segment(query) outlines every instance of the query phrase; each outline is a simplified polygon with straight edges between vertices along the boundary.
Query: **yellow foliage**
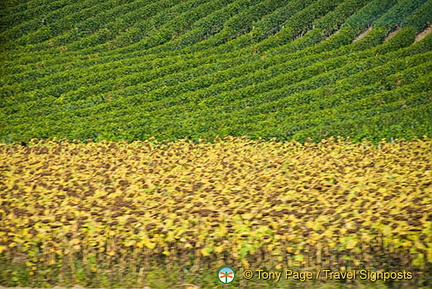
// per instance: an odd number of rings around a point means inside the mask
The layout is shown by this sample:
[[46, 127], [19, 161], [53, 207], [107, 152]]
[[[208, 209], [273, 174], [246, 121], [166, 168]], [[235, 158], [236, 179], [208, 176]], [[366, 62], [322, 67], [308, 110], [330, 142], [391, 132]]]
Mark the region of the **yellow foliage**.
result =
[[[139, 248], [150, 257], [165, 254], [167, 259], [176, 258], [175, 249], [197, 258], [229, 254], [231, 259], [242, 260], [244, 267], [254, 267], [243, 257], [255, 253], [277, 261], [279, 268], [281, 255], [296, 255], [292, 262], [300, 264], [316, 257], [318, 250], [320, 259], [340, 249], [355, 264], [362, 264], [360, 255], [371, 256], [370, 246], [384, 246], [395, 255], [409, 253], [415, 264], [432, 263], [430, 232], [432, 222], [429, 217], [432, 210], [432, 196], [430, 187], [432, 155], [430, 151], [432, 140], [427, 139], [401, 142], [383, 143], [376, 147], [367, 143], [353, 143], [346, 141], [325, 140], [321, 143], [263, 142], [232, 138], [218, 142], [196, 144], [186, 140], [164, 143], [139, 142], [135, 143], [33, 143], [26, 149], [11, 145], [0, 145], [0, 164], [8, 164], [11, 168], [0, 173], [2, 200], [9, 200], [0, 208], [0, 255], [7, 256], [17, 253], [36, 263], [46, 262], [37, 252], [52, 253], [57, 260], [85, 250], [99, 256], [125, 255]], [[417, 251], [425, 252], [424, 260], [417, 257]], [[44, 255], [52, 265], [55, 260]]]

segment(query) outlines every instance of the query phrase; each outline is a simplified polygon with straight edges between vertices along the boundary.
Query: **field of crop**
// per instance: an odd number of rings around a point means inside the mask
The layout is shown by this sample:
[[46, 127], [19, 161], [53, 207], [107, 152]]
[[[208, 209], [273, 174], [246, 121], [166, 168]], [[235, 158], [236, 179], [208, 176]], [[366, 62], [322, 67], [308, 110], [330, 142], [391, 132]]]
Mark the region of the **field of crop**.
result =
[[19, 1], [8, 0], [1, 3], [0, 48], [0, 141], [8, 143], [36, 138], [50, 139], [54, 137], [83, 140], [90, 138], [99, 141], [142, 140], [150, 138], [175, 140], [187, 137], [193, 139], [231, 136], [270, 139], [303, 141], [310, 136], [317, 140], [334, 136], [351, 137], [354, 141], [420, 137], [431, 134], [432, 37], [430, 33], [432, 20], [432, 0], [279, 0], [225, 0], [211, 1], [195, 0], [179, 1], [175, 0], [43, 1], [39, 0]]
[[[236, 288], [358, 288], [410, 286], [416, 288], [432, 286], [432, 35], [432, 0], [79, 0], [5, 0], [0, 2], [0, 286], [82, 286], [173, 288], [220, 288], [216, 273], [221, 266], [231, 266], [237, 273]], [[324, 269], [339, 271], [402, 272], [405, 280], [357, 280], [273, 281], [241, 278], [246, 269], [318, 271]]]
[[[0, 186], [2, 200], [0, 230], [2, 260], [0, 267], [0, 283], [7, 285], [72, 285], [78, 282], [88, 286], [108, 286], [112, 284], [147, 285], [156, 268], [167, 268], [168, 272], [181, 268], [184, 272], [175, 275], [174, 284], [199, 282], [199, 272], [216, 272], [218, 267], [229, 264], [239, 270], [253, 268], [295, 268], [311, 270], [345, 268], [344, 270], [361, 269], [412, 273], [412, 281], [423, 282], [432, 266], [432, 141], [427, 139], [410, 142], [400, 141], [392, 143], [380, 142], [377, 146], [367, 142], [357, 143], [341, 140], [327, 139], [319, 143], [269, 142], [230, 138], [212, 143], [195, 143], [184, 140], [173, 142], [116, 142], [85, 143], [62, 141], [33, 141], [27, 148], [20, 145], [4, 145], [0, 147]], [[218, 282], [214, 276], [211, 283], [202, 288], [217, 288]], [[263, 288], [266, 284], [250, 284], [246, 288]]]

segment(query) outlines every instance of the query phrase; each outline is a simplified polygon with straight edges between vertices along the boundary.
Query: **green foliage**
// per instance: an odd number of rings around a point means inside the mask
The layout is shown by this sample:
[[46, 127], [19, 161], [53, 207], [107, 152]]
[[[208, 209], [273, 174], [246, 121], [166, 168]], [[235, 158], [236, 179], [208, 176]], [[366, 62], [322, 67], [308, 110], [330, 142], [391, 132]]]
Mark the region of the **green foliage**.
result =
[[391, 7], [397, 3], [397, 0], [372, 0], [365, 6], [359, 10], [353, 15], [346, 20], [345, 25], [348, 25], [353, 28], [357, 35], [365, 30], [373, 24], [380, 16], [388, 11]]
[[408, 16], [412, 14], [415, 10], [423, 4], [427, 0], [401, 0], [403, 1], [398, 1], [398, 3], [390, 9], [374, 23], [374, 27], [386, 27], [390, 30], [396, 29], [404, 20]]
[[[379, 120], [381, 115], [404, 110], [402, 106], [373, 103], [381, 93], [404, 91], [406, 103], [412, 96], [420, 111], [427, 103], [419, 100], [429, 89], [403, 90], [421, 83], [422, 77], [432, 73], [429, 64], [431, 35], [414, 44], [415, 36], [430, 24], [430, 1], [371, 1], [359, 0], [257, 1], [253, 0], [183, 1], [161, 0], [113, 1], [97, 2], [90, 0], [80, 3], [68, 1], [45, 2], [33, 0], [26, 5], [11, 2], [0, 16], [2, 42], [0, 90], [0, 140], [9, 142], [34, 138], [64, 137], [84, 140], [88, 138], [118, 140], [146, 139], [154, 136], [167, 139], [213, 137], [220, 135], [248, 135], [254, 137], [289, 139], [298, 135], [322, 137], [317, 128], [324, 127], [334, 135], [352, 135], [353, 139], [391, 137], [385, 127], [377, 129], [375, 125], [360, 131], [342, 129], [338, 122], [365, 121], [370, 117]], [[410, 137], [430, 134], [429, 115], [411, 114], [414, 120], [388, 124], [398, 135]], [[372, 116], [364, 106], [364, 114], [356, 114], [349, 110], [350, 99], [354, 104], [362, 99], [384, 109]], [[353, 42], [354, 38], [370, 27], [374, 28], [362, 39]], [[327, 120], [326, 111], [341, 117]], [[388, 34], [397, 28], [397, 33], [387, 41]]]
[[422, 31], [428, 26], [432, 23], [432, 13], [429, 12], [432, 11], [432, 1], [430, 0], [429, 0], [416, 10], [403, 21], [403, 26], [413, 26], [417, 28], [417, 32], [421, 32]]

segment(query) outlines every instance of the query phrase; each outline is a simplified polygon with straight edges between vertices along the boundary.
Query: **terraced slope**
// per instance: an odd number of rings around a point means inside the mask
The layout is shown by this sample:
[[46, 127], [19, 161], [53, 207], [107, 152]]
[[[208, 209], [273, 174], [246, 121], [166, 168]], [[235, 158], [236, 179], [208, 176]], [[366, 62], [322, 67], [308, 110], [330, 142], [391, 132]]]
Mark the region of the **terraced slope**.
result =
[[159, 139], [198, 138], [212, 139], [216, 136], [240, 136], [303, 140], [308, 137], [318, 139], [331, 136], [350, 136], [355, 140], [422, 136], [431, 134], [432, 35], [428, 34], [421, 41], [415, 42], [416, 36], [426, 30], [432, 22], [432, 1], [418, 0], [329, 0], [285, 1], [229, 0], [207, 1], [200, 0], [178, 1], [119, 0], [103, 1], [2, 1], [0, 38], [1, 43], [0, 142], [24, 141], [34, 138], [51, 138], [124, 140], [147, 139], [153, 136]]

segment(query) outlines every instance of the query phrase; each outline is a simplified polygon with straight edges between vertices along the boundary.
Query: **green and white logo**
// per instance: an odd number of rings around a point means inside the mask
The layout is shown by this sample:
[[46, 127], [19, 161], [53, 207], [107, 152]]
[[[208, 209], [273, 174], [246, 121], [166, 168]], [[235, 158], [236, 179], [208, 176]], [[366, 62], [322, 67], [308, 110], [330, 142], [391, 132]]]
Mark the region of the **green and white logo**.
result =
[[230, 267], [225, 266], [218, 270], [218, 278], [221, 283], [226, 284], [232, 283], [235, 277], [235, 273], [233, 269]]

